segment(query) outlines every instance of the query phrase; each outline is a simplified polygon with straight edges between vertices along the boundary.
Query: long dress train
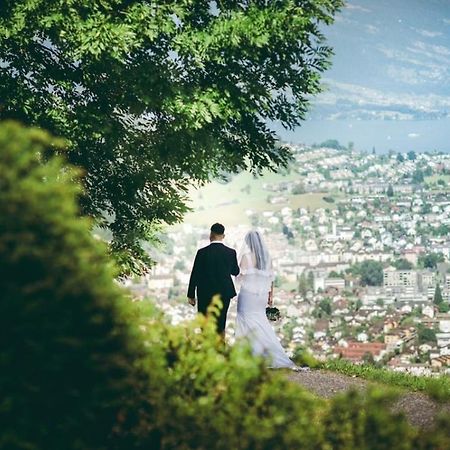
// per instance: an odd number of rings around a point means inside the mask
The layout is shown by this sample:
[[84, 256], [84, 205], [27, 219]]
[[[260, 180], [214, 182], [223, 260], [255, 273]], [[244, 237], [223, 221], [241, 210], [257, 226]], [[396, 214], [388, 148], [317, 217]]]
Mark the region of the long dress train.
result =
[[266, 308], [268, 300], [268, 295], [273, 278], [273, 272], [270, 270], [259, 270], [255, 268], [251, 255], [245, 254], [241, 259], [241, 271], [238, 279], [241, 284], [241, 288], [238, 297], [236, 325], [235, 335], [237, 339], [247, 339], [252, 347], [253, 354], [266, 357], [270, 368], [296, 368], [295, 363], [288, 358], [266, 315]]

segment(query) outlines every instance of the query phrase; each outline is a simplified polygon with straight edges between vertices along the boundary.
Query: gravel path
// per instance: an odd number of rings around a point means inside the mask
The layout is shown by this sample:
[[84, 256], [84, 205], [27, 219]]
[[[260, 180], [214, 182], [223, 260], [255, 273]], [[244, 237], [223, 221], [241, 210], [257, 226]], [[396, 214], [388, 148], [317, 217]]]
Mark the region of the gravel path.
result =
[[[353, 389], [362, 390], [366, 389], [370, 382], [360, 378], [347, 376], [342, 374], [320, 370], [313, 370], [306, 372], [289, 372], [288, 379], [301, 385], [323, 398], [329, 398], [339, 393]], [[440, 404], [432, 400], [423, 393], [413, 392], [409, 392], [401, 395], [392, 407], [393, 411], [400, 411], [404, 413], [412, 425], [420, 427], [428, 427], [432, 425], [438, 414], [444, 411], [450, 414], [450, 403]]]

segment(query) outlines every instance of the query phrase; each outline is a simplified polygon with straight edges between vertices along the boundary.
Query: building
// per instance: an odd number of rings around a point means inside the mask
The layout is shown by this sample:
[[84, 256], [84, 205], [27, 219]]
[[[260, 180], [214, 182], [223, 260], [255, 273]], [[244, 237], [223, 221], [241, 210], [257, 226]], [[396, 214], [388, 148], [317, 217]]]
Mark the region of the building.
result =
[[324, 281], [324, 288], [325, 290], [329, 288], [334, 288], [338, 290], [342, 290], [345, 289], [345, 279], [339, 278], [326, 278]]
[[435, 358], [431, 359], [431, 366], [437, 368], [441, 368], [445, 366], [450, 366], [450, 355], [445, 355]]
[[385, 334], [384, 339], [384, 343], [386, 344], [386, 348], [388, 352], [391, 352], [398, 348], [400, 350], [402, 349], [404, 342], [401, 337], [399, 333], [392, 332], [392, 333]]
[[387, 305], [394, 302], [392, 296], [387, 296], [384, 288], [377, 286], [366, 286], [364, 292], [361, 297], [362, 303], [366, 306], [371, 305], [375, 305], [381, 301], [383, 305]]
[[386, 344], [382, 343], [371, 343], [351, 342], [346, 346], [337, 346], [333, 348], [333, 353], [347, 360], [354, 362], [359, 363], [363, 362], [365, 357], [369, 354], [371, 354], [375, 361], [380, 360], [386, 352]]
[[436, 282], [436, 276], [434, 272], [429, 270], [424, 270], [420, 271], [414, 270], [397, 270], [393, 267], [389, 267], [383, 271], [383, 284], [387, 293], [394, 294], [398, 294], [398, 300], [404, 302], [410, 301], [415, 303], [420, 302], [425, 302], [429, 299], [433, 299]]
[[413, 270], [396, 270], [395, 268], [389, 267], [383, 271], [383, 284], [385, 288], [412, 287], [416, 287], [418, 282], [417, 277], [417, 272]]

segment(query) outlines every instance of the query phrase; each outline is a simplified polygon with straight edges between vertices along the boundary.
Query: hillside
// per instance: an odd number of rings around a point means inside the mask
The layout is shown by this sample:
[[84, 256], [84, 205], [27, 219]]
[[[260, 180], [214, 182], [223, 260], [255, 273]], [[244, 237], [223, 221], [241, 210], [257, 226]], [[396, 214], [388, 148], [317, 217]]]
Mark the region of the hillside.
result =
[[275, 193], [271, 192], [265, 187], [267, 184], [287, 182], [302, 179], [297, 171], [293, 170], [289, 173], [282, 174], [266, 173], [261, 177], [255, 177], [248, 173], [241, 173], [235, 176], [227, 183], [222, 183], [215, 181], [203, 187], [199, 190], [191, 188], [190, 195], [191, 200], [189, 204], [193, 211], [185, 216], [184, 223], [200, 226], [210, 226], [211, 219], [224, 222], [230, 225], [252, 225], [251, 218], [247, 213], [251, 211], [257, 213], [261, 213], [265, 211], [277, 211], [286, 206], [292, 209], [303, 208], [314, 210], [320, 208], [331, 208], [335, 207], [322, 199], [327, 193], [316, 193], [292, 194], [286, 193], [283, 197], [287, 200], [280, 203], [269, 203], [269, 197], [278, 197]]

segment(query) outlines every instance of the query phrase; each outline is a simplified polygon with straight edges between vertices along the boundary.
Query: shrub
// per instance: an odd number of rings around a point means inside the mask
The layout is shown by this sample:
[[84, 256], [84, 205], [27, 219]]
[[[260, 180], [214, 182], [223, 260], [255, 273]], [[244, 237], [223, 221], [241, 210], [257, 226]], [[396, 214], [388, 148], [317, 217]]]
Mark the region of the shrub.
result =
[[320, 363], [308, 350], [301, 346], [298, 346], [295, 350], [294, 352], [293, 359], [297, 365], [302, 366], [306, 366], [312, 368], [316, 368], [320, 366]]
[[321, 427], [317, 426], [325, 404], [287, 380], [283, 373], [274, 373], [266, 369], [262, 360], [251, 356], [250, 350], [245, 345], [225, 346], [218, 340], [214, 325], [209, 321], [201, 317], [183, 326], [171, 326], [164, 322], [154, 311], [146, 312], [146, 301], [138, 305], [142, 311], [135, 315], [140, 321], [148, 347], [148, 353], [142, 363], [152, 376], [149, 380], [148, 392], [142, 394], [141, 403], [133, 409], [150, 412], [141, 415], [138, 427], [129, 431], [134, 437], [133, 448], [144, 450], [150, 448], [149, 437], [160, 436], [158, 449], [253, 449], [319, 448], [323, 440]]
[[89, 222], [79, 218], [75, 198], [80, 192], [73, 181], [78, 175], [63, 165], [59, 157], [46, 158], [53, 150], [61, 148], [62, 142], [37, 129], [25, 129], [15, 123], [0, 124], [0, 328], [2, 336], [0, 347], [0, 391], [2, 395], [0, 414], [1, 429], [0, 448], [17, 449], [57, 449], [108, 448], [108, 438], [114, 426], [119, 409], [132, 398], [138, 377], [131, 365], [140, 351], [123, 316], [125, 304], [122, 294], [114, 284], [112, 274], [102, 245], [91, 237]]
[[375, 390], [370, 390], [365, 394], [359, 394], [353, 391], [345, 395], [338, 395], [331, 403], [330, 408], [324, 419], [325, 437], [326, 441], [333, 450], [355, 449], [362, 450], [389, 450], [393, 449], [400, 450], [412, 449], [412, 442], [415, 437], [414, 431], [408, 424], [404, 416], [387, 413], [387, 408], [394, 398], [393, 394], [388, 394]]
[[[142, 363], [151, 375], [149, 379], [148, 392], [143, 394], [140, 402], [130, 413], [137, 410], [141, 411], [138, 427], [128, 431], [132, 436], [130, 448], [141, 450], [152, 448], [169, 449], [290, 449], [381, 450], [386, 449], [410, 450], [448, 448], [450, 440], [447, 428], [441, 427], [449, 419], [443, 418], [437, 427], [425, 433], [410, 426], [402, 414], [393, 414], [389, 410], [398, 393], [391, 389], [371, 389], [363, 393], [349, 392], [326, 401], [312, 396], [297, 385], [288, 381], [285, 372], [268, 371], [262, 360], [252, 357], [248, 348], [241, 345], [226, 348], [218, 341], [213, 324], [202, 318], [177, 327], [166, 324], [154, 311], [149, 314], [141, 312], [136, 314], [136, 323], [140, 322], [149, 350]], [[145, 310], [146, 304], [142, 302], [140, 308]]]

